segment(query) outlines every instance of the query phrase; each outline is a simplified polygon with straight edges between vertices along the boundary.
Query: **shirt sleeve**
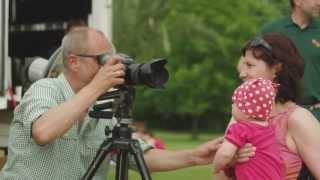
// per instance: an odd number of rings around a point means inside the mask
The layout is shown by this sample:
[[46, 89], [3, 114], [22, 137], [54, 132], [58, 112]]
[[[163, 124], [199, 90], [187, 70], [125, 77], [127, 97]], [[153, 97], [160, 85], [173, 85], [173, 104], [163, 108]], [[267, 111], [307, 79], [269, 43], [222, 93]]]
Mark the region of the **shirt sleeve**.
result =
[[16, 120], [21, 121], [27, 132], [29, 137], [32, 137], [32, 123], [51, 108], [58, 105], [56, 98], [57, 96], [57, 91], [53, 88], [48, 85], [39, 83], [35, 83], [35, 84], [31, 86], [24, 96], [19, 108], [17, 108], [16, 114], [18, 118], [19, 119]]
[[248, 138], [247, 131], [248, 133], [246, 126], [243, 125], [239, 123], [235, 123], [231, 125], [230, 125], [226, 132], [225, 139], [239, 148], [243, 146], [244, 144], [248, 142]]
[[140, 147], [144, 153], [145, 152], [149, 150], [154, 148], [153, 147], [153, 146], [149, 144], [145, 141], [139, 138], [136, 138], [136, 140], [138, 140]]

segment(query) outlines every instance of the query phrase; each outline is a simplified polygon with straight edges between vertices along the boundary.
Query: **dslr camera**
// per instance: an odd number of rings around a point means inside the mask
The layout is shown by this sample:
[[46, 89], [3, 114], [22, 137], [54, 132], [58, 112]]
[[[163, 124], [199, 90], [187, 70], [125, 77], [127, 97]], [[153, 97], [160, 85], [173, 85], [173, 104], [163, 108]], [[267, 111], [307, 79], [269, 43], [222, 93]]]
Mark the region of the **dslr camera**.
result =
[[[142, 64], [135, 63], [134, 59], [125, 54], [116, 54], [122, 57], [122, 63], [126, 66], [125, 75], [125, 84], [128, 85], [134, 86], [139, 85], [143, 85], [147, 86], [151, 88], [164, 88], [164, 84], [166, 83], [169, 78], [169, 74], [167, 68], [166, 70], [165, 65], [168, 61], [164, 58], [154, 59], [146, 63], [142, 63]], [[108, 54], [104, 54], [97, 57], [98, 60], [100, 64], [105, 64], [111, 57], [112, 56]]]

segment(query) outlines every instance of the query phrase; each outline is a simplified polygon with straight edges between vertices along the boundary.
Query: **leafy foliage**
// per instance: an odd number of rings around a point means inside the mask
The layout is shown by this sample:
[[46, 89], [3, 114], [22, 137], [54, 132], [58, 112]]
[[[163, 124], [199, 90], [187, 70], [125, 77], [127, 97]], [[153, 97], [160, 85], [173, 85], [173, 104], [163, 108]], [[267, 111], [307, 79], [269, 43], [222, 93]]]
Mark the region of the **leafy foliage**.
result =
[[248, 40], [253, 37], [259, 28], [266, 22], [279, 16], [288, 11], [289, 4], [288, 0], [246, 0], [242, 1], [226, 0], [222, 1], [216, 0], [177, 0], [173, 1], [167, 0], [158, 0], [154, 1], [144, 0], [116, 0], [114, 4], [114, 41], [119, 50], [128, 54], [136, 59], [138, 63], [143, 63], [155, 57], [167, 57], [169, 61], [167, 67], [170, 73], [170, 78], [164, 91], [152, 90], [142, 87], [138, 87], [134, 111], [135, 118], [144, 120], [165, 128], [190, 128], [190, 120], [199, 119], [201, 127], [212, 128], [222, 131], [229, 119], [230, 95], [238, 82], [237, 78], [236, 65], [242, 45]]

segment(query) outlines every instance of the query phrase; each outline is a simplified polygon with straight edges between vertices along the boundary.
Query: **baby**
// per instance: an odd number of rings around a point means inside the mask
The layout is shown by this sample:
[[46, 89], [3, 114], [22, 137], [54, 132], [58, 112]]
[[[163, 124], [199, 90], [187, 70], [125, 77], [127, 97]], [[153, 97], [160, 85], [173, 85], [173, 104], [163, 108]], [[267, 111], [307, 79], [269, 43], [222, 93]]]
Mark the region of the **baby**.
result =
[[248, 161], [247, 162], [235, 164], [234, 169], [235, 175], [237, 180], [258, 180], [256, 179], [277, 180], [284, 179], [284, 165], [279, 155], [278, 145], [275, 137], [274, 128], [268, 124], [268, 121], [274, 101], [276, 93], [276, 85], [271, 82], [271, 81], [260, 78], [247, 81], [240, 85], [234, 92], [232, 99], [233, 102], [232, 107], [232, 115], [235, 121], [227, 129], [225, 136], [225, 140], [217, 152], [213, 161], [214, 171], [216, 173], [225, 168], [232, 160], [236, 154], [237, 150], [247, 143], [251, 143], [256, 149], [255, 156]]

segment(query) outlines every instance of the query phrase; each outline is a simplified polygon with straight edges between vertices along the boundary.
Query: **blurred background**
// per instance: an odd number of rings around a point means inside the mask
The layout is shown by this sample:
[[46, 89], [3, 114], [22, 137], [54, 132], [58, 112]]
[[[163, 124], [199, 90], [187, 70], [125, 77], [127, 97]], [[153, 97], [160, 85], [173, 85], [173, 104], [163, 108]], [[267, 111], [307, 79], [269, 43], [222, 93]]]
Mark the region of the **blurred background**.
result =
[[113, 41], [119, 52], [124, 52], [135, 58], [139, 63], [157, 57], [167, 57], [169, 62], [167, 66], [170, 73], [170, 78], [164, 91], [152, 90], [142, 87], [137, 89], [137, 97], [134, 104], [134, 118], [144, 120], [149, 126], [162, 129], [183, 130], [194, 133], [202, 131], [222, 133], [230, 117], [231, 92], [238, 83], [236, 64], [240, 56], [241, 49], [245, 42], [255, 35], [257, 31], [264, 23], [281, 15], [289, 10], [289, 0], [245, 0], [241, 1], [229, 0], [220, 1], [216, 0], [156, 0], [152, 1], [146, 0], [115, 0], [113, 4]]
[[[142, 122], [166, 143], [166, 149], [176, 149], [192, 147], [222, 134], [230, 118], [230, 97], [233, 89], [239, 82], [237, 77], [236, 64], [239, 59], [242, 45], [248, 40], [253, 37], [263, 24], [288, 12], [290, 6], [288, 0], [244, 0], [240, 1], [232, 0], [161, 0], [59, 0], [51, 1], [45, 0], [2, 0], [0, 10], [1, 17], [0, 56], [0, 146], [5, 152], [7, 134], [13, 111], [25, 89], [30, 83], [27, 77], [26, 72], [31, 62], [37, 57], [48, 59], [60, 44], [70, 22], [83, 21], [88, 25], [102, 30], [113, 42], [118, 52], [125, 53], [134, 58], [137, 63], [143, 63], [155, 58], [163, 57], [168, 59], [167, 67], [170, 74], [170, 78], [164, 90], [156, 90], [145, 87], [136, 87], [136, 98], [134, 102], [133, 115], [134, 119]], [[211, 177], [211, 167], [197, 167], [169, 173], [160, 173], [153, 175], [154, 179], [207, 179]]]

